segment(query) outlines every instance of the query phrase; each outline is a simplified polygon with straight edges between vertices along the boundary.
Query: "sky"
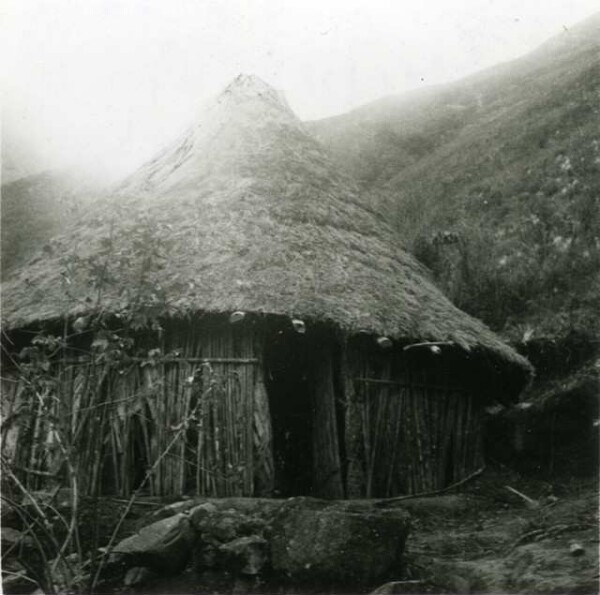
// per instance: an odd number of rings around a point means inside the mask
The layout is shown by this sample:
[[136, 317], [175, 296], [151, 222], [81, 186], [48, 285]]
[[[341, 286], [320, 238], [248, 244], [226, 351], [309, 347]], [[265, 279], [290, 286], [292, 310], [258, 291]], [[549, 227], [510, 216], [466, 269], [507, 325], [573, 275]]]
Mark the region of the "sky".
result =
[[2, 0], [0, 7], [0, 52], [3, 57], [2, 92], [3, 167], [8, 163], [22, 173], [51, 168], [78, 168], [108, 179], [124, 175], [149, 158], [193, 121], [198, 109], [239, 73], [256, 74], [285, 94], [290, 105], [302, 119], [315, 119], [341, 113], [383, 96], [450, 81], [529, 52], [549, 38], [600, 10], [599, 0], [109, 0]]

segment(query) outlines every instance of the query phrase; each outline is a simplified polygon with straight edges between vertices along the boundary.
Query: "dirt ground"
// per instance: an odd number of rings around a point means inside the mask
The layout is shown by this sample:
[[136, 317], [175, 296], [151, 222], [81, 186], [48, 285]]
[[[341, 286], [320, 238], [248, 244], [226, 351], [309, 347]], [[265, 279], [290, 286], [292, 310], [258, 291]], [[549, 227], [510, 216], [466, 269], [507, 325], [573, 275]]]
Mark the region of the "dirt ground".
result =
[[[598, 482], [593, 479], [549, 483], [544, 481], [525, 478], [507, 470], [488, 470], [459, 494], [411, 500], [402, 503], [411, 513], [413, 519], [412, 530], [407, 544], [405, 569], [403, 579], [427, 579], [425, 585], [437, 587], [439, 592], [462, 593], [598, 593]], [[513, 487], [536, 502], [531, 504], [505, 487]]]

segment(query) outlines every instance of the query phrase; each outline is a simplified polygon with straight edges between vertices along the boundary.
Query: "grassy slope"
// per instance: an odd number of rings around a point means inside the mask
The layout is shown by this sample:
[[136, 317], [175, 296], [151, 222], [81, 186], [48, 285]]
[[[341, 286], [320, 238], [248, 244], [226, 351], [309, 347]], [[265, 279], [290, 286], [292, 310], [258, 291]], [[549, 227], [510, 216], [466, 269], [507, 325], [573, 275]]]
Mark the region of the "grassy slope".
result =
[[548, 43], [526, 57], [453, 84], [381, 100], [345, 115], [308, 125], [335, 154], [340, 164], [355, 172], [365, 188], [385, 190], [389, 197], [381, 208], [389, 208], [407, 245], [434, 271], [438, 281], [458, 305], [512, 337], [562, 335], [573, 329], [587, 329], [598, 324], [600, 284], [600, 49], [600, 14]]
[[100, 191], [96, 184], [64, 172], [55, 171], [36, 174], [2, 185], [1, 215], [1, 259], [3, 280], [12, 269], [21, 265], [25, 262], [54, 236], [62, 232], [67, 222], [76, 217], [80, 212], [85, 202], [94, 199]]

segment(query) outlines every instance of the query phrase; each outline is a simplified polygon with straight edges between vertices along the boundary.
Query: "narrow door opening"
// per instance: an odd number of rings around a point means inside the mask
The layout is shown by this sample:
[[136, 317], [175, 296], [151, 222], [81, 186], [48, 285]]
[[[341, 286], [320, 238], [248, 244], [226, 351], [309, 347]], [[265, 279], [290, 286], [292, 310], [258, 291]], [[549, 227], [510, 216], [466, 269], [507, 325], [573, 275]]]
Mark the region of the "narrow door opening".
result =
[[272, 422], [273, 442], [273, 453], [275, 469], [274, 496], [285, 497], [312, 494], [312, 472], [313, 468], [311, 388], [306, 338], [293, 331], [277, 331], [266, 341], [265, 362], [265, 383], [268, 395]]

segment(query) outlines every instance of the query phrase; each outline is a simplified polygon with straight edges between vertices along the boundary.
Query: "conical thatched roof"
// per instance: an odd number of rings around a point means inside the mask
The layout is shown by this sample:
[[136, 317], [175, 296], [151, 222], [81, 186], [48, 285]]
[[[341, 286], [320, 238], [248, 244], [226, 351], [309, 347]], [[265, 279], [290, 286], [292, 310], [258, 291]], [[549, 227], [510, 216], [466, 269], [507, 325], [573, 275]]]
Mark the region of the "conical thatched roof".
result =
[[101, 251], [108, 236], [116, 238], [118, 255], [127, 254], [126, 234], [113, 233], [131, 223], [125, 215], [110, 223], [110, 213], [125, 205], [129, 213], [142, 214], [169, 242], [168, 262], [154, 280], [169, 297], [170, 313], [243, 311], [278, 314], [328, 321], [350, 332], [365, 331], [400, 338], [454, 342], [466, 348], [480, 348], [524, 370], [529, 364], [480, 322], [454, 307], [430, 281], [422, 267], [398, 246], [391, 229], [364, 201], [354, 183], [334, 169], [326, 152], [307, 132], [278, 93], [255, 77], [240, 76], [205, 110], [197, 123], [180, 139], [130, 177], [115, 196], [9, 278], [3, 287], [3, 318], [10, 328], [45, 319], [81, 313], [92, 304], [107, 311], [118, 311], [125, 295], [107, 291], [96, 305], [94, 288], [88, 285], [80, 269], [68, 281], [68, 293], [77, 299], [65, 300], [64, 252], [71, 249], [80, 256]]

